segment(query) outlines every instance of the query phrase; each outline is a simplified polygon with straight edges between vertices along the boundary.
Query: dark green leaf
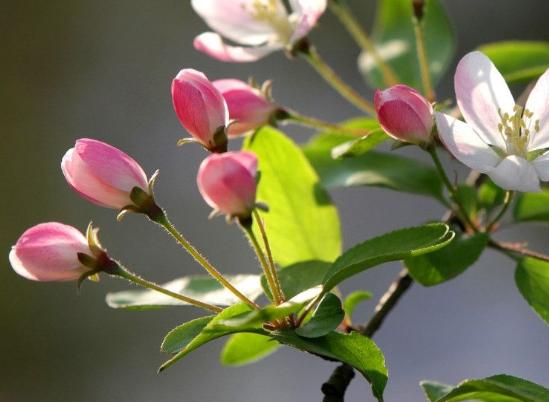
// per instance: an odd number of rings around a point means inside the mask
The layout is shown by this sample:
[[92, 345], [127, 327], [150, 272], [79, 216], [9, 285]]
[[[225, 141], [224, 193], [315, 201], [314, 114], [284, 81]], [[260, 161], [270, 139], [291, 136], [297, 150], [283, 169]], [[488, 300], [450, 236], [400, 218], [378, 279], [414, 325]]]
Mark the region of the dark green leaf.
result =
[[513, 214], [515, 221], [549, 221], [549, 190], [537, 193], [520, 193], [518, 197], [514, 209]]
[[341, 158], [361, 156], [370, 151], [389, 138], [382, 130], [377, 130], [366, 136], [346, 142], [332, 149], [332, 158], [336, 159]]
[[295, 332], [300, 336], [308, 338], [317, 338], [325, 335], [336, 329], [342, 321], [345, 315], [338, 297], [331, 293], [328, 293], [319, 304], [314, 311], [309, 321], [302, 326], [296, 329]]
[[432, 253], [406, 259], [405, 263], [413, 279], [425, 286], [433, 286], [454, 278], [465, 271], [469, 266], [473, 265], [480, 256], [486, 247], [488, 240], [488, 236], [483, 233], [478, 233], [471, 236], [464, 235], [456, 238], [446, 247]]
[[[417, 55], [413, 21], [412, 0], [379, 0], [373, 32], [373, 39], [380, 54], [388, 63], [400, 78], [400, 82], [421, 89], [420, 73]], [[427, 0], [423, 20], [425, 33], [426, 51], [429, 61], [429, 67], [433, 81], [437, 83], [446, 70], [455, 52], [455, 43], [453, 30], [444, 9], [438, 0]], [[380, 72], [371, 56], [367, 54], [362, 54], [359, 60], [359, 68], [373, 88], [385, 88]]]
[[421, 381], [420, 384], [425, 394], [428, 401], [431, 402], [435, 402], [448, 393], [453, 389], [453, 386], [436, 382], [430, 381]]
[[332, 332], [325, 336], [313, 339], [299, 337], [292, 330], [274, 331], [271, 335], [281, 343], [294, 347], [301, 350], [344, 362], [350, 365], [356, 369], [371, 383], [373, 393], [379, 401], [383, 401], [383, 392], [386, 385], [388, 376], [384, 357], [381, 351], [372, 340], [356, 332], [347, 335], [335, 332]]
[[198, 335], [215, 316], [204, 316], [185, 323], [176, 327], [169, 332], [164, 339], [163, 343], [161, 345], [161, 350], [166, 353], [175, 354], [181, 350], [192, 340]]
[[[283, 292], [286, 298], [289, 299], [306, 290], [322, 284], [322, 280], [330, 267], [331, 263], [316, 260], [314, 261], [307, 261], [294, 264], [284, 268], [278, 272], [279, 281], [280, 281]], [[262, 275], [261, 282], [264, 290], [268, 297], [272, 299], [267, 283], [266, 278]]]
[[340, 225], [337, 211], [327, 193], [323, 188], [317, 175], [297, 145], [282, 133], [272, 128], [266, 127], [245, 141], [244, 148], [252, 151], [258, 156], [261, 175], [257, 198], [269, 205], [269, 212], [261, 214], [265, 222], [275, 260], [283, 267], [300, 261], [315, 260], [332, 261], [341, 253], [341, 242]]
[[[210, 276], [193, 276], [175, 279], [161, 286], [172, 291], [198, 300], [203, 302], [220, 306], [228, 306], [239, 302], [240, 300], [235, 297], [233, 293], [229, 291]], [[132, 290], [112, 293], [107, 294], [106, 299], [107, 304], [112, 308], [119, 308], [131, 310], [141, 310], [154, 309], [171, 306], [183, 306], [188, 304], [168, 296], [164, 295], [153, 290]], [[227, 276], [228, 280], [250, 299], [255, 300], [263, 293], [259, 275], [236, 275], [234, 276]]]
[[549, 66], [549, 42], [521, 41], [502, 41], [483, 45], [479, 49], [491, 59], [502, 74], [508, 83], [527, 82], [538, 78]]
[[383, 187], [395, 190], [430, 196], [440, 200], [442, 196], [442, 183], [436, 171], [424, 163], [397, 155], [372, 151], [358, 157], [338, 159], [333, 159], [331, 153], [333, 148], [343, 143], [353, 140], [353, 136], [341, 134], [328, 133], [315, 136], [304, 147], [304, 152], [320, 176], [323, 184], [329, 188], [366, 185]]
[[225, 345], [221, 353], [221, 360], [222, 364], [232, 366], [238, 366], [253, 363], [275, 352], [279, 348], [279, 343], [275, 340], [267, 336], [250, 333], [239, 333], [231, 336]]
[[437, 399], [430, 399], [431, 402], [452, 402], [476, 400], [486, 402], [545, 402], [549, 401], [549, 390], [537, 384], [516, 377], [501, 374], [481, 379], [466, 380], [455, 387], [451, 387], [447, 392], [441, 395], [437, 392], [443, 392], [445, 386], [437, 383], [425, 382], [421, 384], [423, 388], [428, 387], [434, 391], [432, 395], [438, 397]]
[[532, 258], [526, 258], [519, 263], [515, 273], [515, 281], [522, 295], [539, 316], [545, 323], [549, 324], [549, 263], [547, 262]]
[[391, 261], [399, 260], [435, 251], [447, 245], [453, 238], [454, 232], [450, 231], [447, 225], [440, 223], [435, 223], [422, 226], [397, 230], [368, 240], [353, 247], [341, 255], [334, 263], [324, 279], [324, 290], [328, 291], [346, 279], [376, 265]]
[[365, 291], [360, 290], [351, 293], [346, 297], [344, 301], [343, 308], [346, 314], [351, 318], [355, 309], [361, 302], [369, 300], [372, 298], [372, 293]]

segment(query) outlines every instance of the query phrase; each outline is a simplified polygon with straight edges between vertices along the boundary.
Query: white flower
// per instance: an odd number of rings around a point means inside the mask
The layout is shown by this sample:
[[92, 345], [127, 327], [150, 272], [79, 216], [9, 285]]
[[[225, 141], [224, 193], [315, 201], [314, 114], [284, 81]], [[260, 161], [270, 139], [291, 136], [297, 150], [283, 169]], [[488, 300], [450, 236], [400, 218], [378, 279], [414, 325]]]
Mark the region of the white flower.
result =
[[517, 105], [503, 77], [490, 60], [482, 53], [475, 51], [464, 56], [459, 63], [455, 74], [454, 81], [457, 103], [466, 123], [445, 114], [436, 113], [436, 122], [440, 138], [449, 151], [460, 161], [471, 168], [487, 175], [499, 186], [505, 189], [526, 192], [540, 191], [540, 181], [549, 181], [549, 103], [549, 69], [542, 75], [531, 92], [524, 107]]
[[[327, 7], [327, 0], [289, 0], [292, 13], [288, 13], [282, 0], [192, 0], [192, 6], [195, 10], [215, 32], [206, 32], [196, 37], [193, 43], [196, 49], [222, 61], [233, 62], [248, 62], [257, 60], [272, 52], [290, 46], [308, 34]], [[245, 46], [233, 46], [225, 44], [222, 36], [236, 43]]]

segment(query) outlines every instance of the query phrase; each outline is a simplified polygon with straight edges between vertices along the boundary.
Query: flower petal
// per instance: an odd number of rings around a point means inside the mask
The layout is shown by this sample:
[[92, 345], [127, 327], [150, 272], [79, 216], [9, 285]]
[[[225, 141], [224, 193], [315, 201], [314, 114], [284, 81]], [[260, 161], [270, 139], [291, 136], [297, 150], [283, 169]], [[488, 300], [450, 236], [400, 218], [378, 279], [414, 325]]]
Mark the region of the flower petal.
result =
[[[549, 68], [538, 80], [531, 92], [526, 103], [525, 108], [533, 113], [531, 127], [531, 135], [529, 143], [529, 151], [549, 147]], [[540, 131], [535, 134], [533, 128], [536, 120], [539, 120]]]
[[487, 173], [490, 178], [500, 187], [504, 189], [525, 192], [537, 192], [541, 190], [539, 178], [534, 166], [524, 158], [514, 155], [510, 155], [504, 159], [495, 169]]
[[549, 153], [547, 153], [535, 159], [532, 163], [537, 172], [537, 173], [539, 177], [542, 181], [549, 181]]
[[325, 11], [327, 4], [327, 0], [290, 0], [290, 5], [293, 11], [292, 18], [295, 19], [295, 25], [294, 32], [290, 41], [294, 43], [308, 34], [312, 28], [316, 25], [318, 20]]
[[506, 149], [505, 141], [497, 128], [501, 120], [499, 112], [513, 114], [514, 99], [503, 77], [490, 60], [482, 52], [474, 51], [464, 56], [457, 66], [454, 81], [457, 103], [466, 121], [486, 143], [497, 146], [502, 149]]
[[[248, 45], [261, 45], [276, 37], [276, 31], [271, 23], [266, 19], [256, 18], [254, 15], [258, 7], [272, 7], [270, 0], [192, 0], [191, 4], [196, 13], [207, 23], [210, 28], [225, 37], [237, 43]], [[277, 0], [275, 5], [276, 9], [276, 14], [283, 18], [287, 18], [287, 14], [282, 2]]]
[[251, 62], [256, 61], [277, 50], [282, 48], [278, 45], [267, 45], [255, 47], [250, 47], [232, 46], [225, 44], [221, 36], [213, 32], [206, 32], [194, 38], [194, 45], [195, 49], [212, 57], [218, 60], [226, 62]]
[[470, 126], [448, 115], [438, 112], [435, 115], [439, 136], [442, 141], [451, 154], [461, 162], [473, 169], [483, 173], [490, 171], [499, 163], [501, 159], [491, 147], [480, 138], [473, 130]]

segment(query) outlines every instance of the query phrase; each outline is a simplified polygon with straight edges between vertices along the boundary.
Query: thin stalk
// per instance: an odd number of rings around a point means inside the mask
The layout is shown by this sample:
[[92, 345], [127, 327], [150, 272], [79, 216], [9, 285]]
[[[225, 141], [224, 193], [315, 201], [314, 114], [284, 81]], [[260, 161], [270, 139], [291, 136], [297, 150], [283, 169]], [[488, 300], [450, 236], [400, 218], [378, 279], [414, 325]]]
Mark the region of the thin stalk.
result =
[[514, 192], [512, 191], [506, 191], [503, 205], [500, 211], [496, 217], [488, 224], [486, 228], [486, 232], [491, 232], [494, 227], [501, 219], [504, 216], [508, 209], [511, 203], [514, 196]]
[[341, 79], [337, 73], [323, 60], [317, 51], [313, 46], [307, 44], [302, 48], [298, 49], [299, 52], [305, 59], [324, 79], [331, 86], [345, 98], [359, 109], [371, 115], [375, 115], [375, 109], [371, 102], [368, 101]]
[[280, 294], [281, 303], [285, 301], [285, 296], [278, 276], [276, 266], [274, 262], [270, 245], [263, 220], [262, 221], [261, 217], [255, 208], [253, 211], [253, 217], [257, 224], [260, 230], [261, 235], [264, 245], [268, 260], [270, 265], [274, 283], [278, 290], [279, 296]]
[[182, 235], [168, 219], [165, 213], [163, 213], [153, 219], [154, 221], [163, 227], [196, 261], [214, 278], [222, 285], [234, 294], [239, 299], [254, 309], [259, 309], [259, 306], [248, 298], [231, 284], [195, 247]]
[[283, 122], [291, 122], [316, 129], [342, 132], [361, 137], [371, 134], [371, 131], [362, 129], [355, 129], [346, 127], [323, 120], [314, 117], [306, 116], [293, 110], [288, 109], [284, 109], [284, 112], [280, 113], [283, 115], [278, 119]]
[[396, 84], [399, 82], [399, 78], [389, 64], [386, 63], [381, 56], [366, 31], [363, 29], [350, 9], [342, 0], [331, 0], [329, 4], [331, 11], [338, 17], [340, 21], [360, 47], [367, 53], [370, 54], [381, 73], [384, 81], [387, 86], [391, 86]]
[[538, 259], [544, 261], [549, 262], [549, 255], [544, 254], [533, 250], [528, 249], [521, 244], [516, 243], [502, 242], [490, 239], [489, 244], [492, 248], [499, 250], [505, 253], [509, 252], [512, 253], [517, 254], [523, 257], [530, 257]]
[[429, 101], [433, 102], [436, 98], [432, 83], [429, 67], [423, 28], [423, 24], [416, 18], [414, 18], [414, 30], [416, 42], [416, 48], [420, 70], [424, 94]]
[[176, 293], [164, 288], [133, 273], [126, 268], [121, 266], [119, 263], [116, 268], [111, 274], [125, 279], [141, 287], [153, 290], [173, 298], [192, 305], [215, 313], [220, 313], [223, 309], [219, 307]]

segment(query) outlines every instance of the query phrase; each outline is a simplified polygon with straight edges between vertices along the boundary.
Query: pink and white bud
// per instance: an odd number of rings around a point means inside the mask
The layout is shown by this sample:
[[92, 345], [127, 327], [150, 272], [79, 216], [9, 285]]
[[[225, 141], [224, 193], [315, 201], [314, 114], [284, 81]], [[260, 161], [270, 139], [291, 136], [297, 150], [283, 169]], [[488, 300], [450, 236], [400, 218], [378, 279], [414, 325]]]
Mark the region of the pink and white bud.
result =
[[405, 85], [399, 84], [382, 91], [377, 89], [374, 98], [374, 102], [379, 122], [386, 133], [397, 140], [417, 144], [421, 144], [428, 143], [431, 139], [434, 122], [433, 115], [433, 108], [429, 101], [414, 89]]
[[231, 123], [228, 129], [228, 136], [233, 137], [241, 135], [267, 124], [277, 106], [272, 102], [258, 89], [240, 80], [234, 79], [221, 79], [213, 82], [213, 84], [223, 96], [227, 104]]
[[117, 148], [97, 140], [84, 138], [76, 141], [75, 147], [68, 150], [62, 159], [61, 166], [64, 175], [69, 185], [83, 197], [96, 204], [115, 209], [120, 209], [133, 203], [130, 197], [131, 192], [135, 186], [148, 192], [148, 183], [146, 175], [140, 165], [131, 157]]
[[10, 252], [9, 259], [14, 270], [20, 275], [28, 279], [38, 281], [69, 281], [78, 279], [90, 269], [82, 265], [78, 257], [78, 253], [92, 254], [85, 236], [74, 227], [55, 222], [38, 224], [24, 232]]
[[212, 208], [229, 216], [245, 218], [249, 216], [255, 204], [257, 185], [256, 179], [257, 171], [257, 158], [254, 153], [244, 151], [209, 155], [201, 164], [198, 172], [197, 181], [199, 190], [205, 200]]
[[171, 90], [174, 109], [182, 125], [196, 141], [200, 142], [204, 147], [213, 152], [225, 152], [227, 147], [226, 127], [229, 122], [229, 114], [226, 102], [221, 94], [202, 72], [191, 69], [183, 69], [177, 75], [172, 82]]

